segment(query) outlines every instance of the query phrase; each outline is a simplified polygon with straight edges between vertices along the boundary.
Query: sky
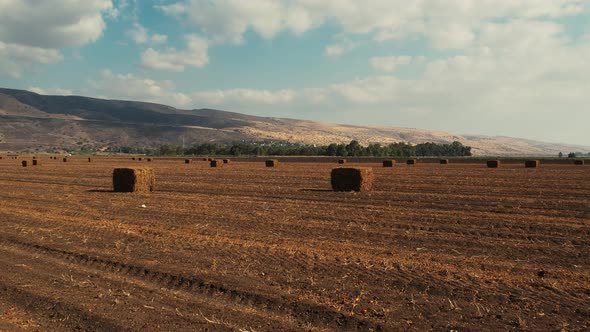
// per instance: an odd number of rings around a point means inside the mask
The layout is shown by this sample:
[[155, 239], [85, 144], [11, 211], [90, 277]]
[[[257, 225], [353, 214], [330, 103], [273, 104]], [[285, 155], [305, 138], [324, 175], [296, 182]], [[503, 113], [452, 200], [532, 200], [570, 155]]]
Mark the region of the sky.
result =
[[196, 0], [0, 0], [0, 86], [28, 90], [43, 94], [74, 95], [155, 102], [186, 109], [211, 108], [263, 116], [282, 117], [362, 125], [406, 127], [448, 131], [453, 133], [513, 136], [547, 141], [590, 145], [590, 0]]

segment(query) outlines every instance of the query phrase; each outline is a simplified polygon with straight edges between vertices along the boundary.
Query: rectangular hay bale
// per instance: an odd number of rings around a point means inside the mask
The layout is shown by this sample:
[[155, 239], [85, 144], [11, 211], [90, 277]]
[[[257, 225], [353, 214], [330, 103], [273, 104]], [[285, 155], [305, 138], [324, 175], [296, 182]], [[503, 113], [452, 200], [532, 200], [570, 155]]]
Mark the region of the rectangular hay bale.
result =
[[23, 167], [27, 167], [28, 165], [28, 164], [27, 160], [24, 160], [21, 162], [22, 166]]
[[417, 160], [415, 159], [409, 159], [406, 161], [407, 165], [415, 165], [417, 162]]
[[395, 160], [383, 160], [382, 164], [384, 168], [385, 167], [394, 167], [396, 162]]
[[152, 168], [135, 167], [131, 168], [115, 168], [113, 171], [113, 192], [143, 192], [145, 193], [154, 191], [155, 187], [155, 176]]
[[449, 164], [449, 160], [447, 159], [441, 159], [440, 162], [441, 165], [445, 165]]
[[499, 160], [488, 160], [486, 163], [487, 167], [490, 168], [499, 168], [501, 164], [501, 161]]
[[344, 164], [348, 161], [345, 159], [340, 159], [336, 162], [339, 164]]
[[574, 163], [574, 165], [584, 165], [585, 163], [585, 161], [583, 160], [575, 160]]
[[278, 167], [278, 162], [279, 164], [278, 160], [274, 159], [270, 159], [265, 161], [265, 166], [268, 167]]
[[210, 162], [210, 167], [219, 168], [219, 167], [223, 167], [224, 164], [223, 161], [219, 160], [213, 160], [211, 161]]
[[351, 191], [362, 192], [371, 191], [373, 188], [373, 181], [374, 177], [372, 168], [334, 168], [331, 172], [331, 183], [333, 191], [340, 192], [347, 192]]
[[528, 160], [526, 161], [525, 162], [525, 168], [536, 168], [540, 166], [540, 161], [538, 160]]
[[184, 163], [187, 164], [191, 164], [192, 162], [193, 161], [189, 159], [185, 159]]
[[223, 163], [226, 164], [230, 164], [231, 162], [231, 160], [229, 159], [223, 159]]
[[35, 166], [41, 165], [40, 164], [40, 160], [34, 159], [32, 161], [32, 165]]

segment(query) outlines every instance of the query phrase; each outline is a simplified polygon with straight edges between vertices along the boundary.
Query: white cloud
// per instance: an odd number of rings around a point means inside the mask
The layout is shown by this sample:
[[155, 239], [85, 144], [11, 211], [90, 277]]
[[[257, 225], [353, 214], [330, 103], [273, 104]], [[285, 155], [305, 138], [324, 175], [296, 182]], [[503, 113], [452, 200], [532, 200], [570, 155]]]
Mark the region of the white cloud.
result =
[[269, 105], [286, 104], [292, 101], [295, 97], [295, 91], [287, 89], [273, 91], [267, 90], [245, 89], [231, 89], [227, 90], [212, 90], [196, 92], [192, 94], [193, 102], [199, 104], [229, 105], [252, 104], [258, 105], [263, 104]]
[[109, 70], [104, 70], [101, 74], [99, 80], [95, 80], [88, 82], [96, 95], [106, 98], [128, 100], [133, 100], [160, 103], [178, 107], [188, 107], [191, 103], [191, 98], [185, 94], [176, 91], [175, 84], [171, 81], [157, 81], [150, 79], [141, 78], [131, 74], [116, 74]]
[[22, 77], [23, 67], [36, 63], [47, 64], [60, 62], [63, 58], [58, 49], [66, 47], [78, 47], [95, 41], [101, 36], [105, 26], [103, 16], [113, 9], [111, 0], [63, 0], [45, 1], [23, 0], [0, 0], [0, 72], [5, 73], [14, 78]]
[[21, 78], [23, 71], [23, 66], [25, 65], [29, 66], [36, 63], [47, 64], [57, 63], [63, 60], [63, 56], [57, 50], [6, 43], [0, 41], [0, 73], [4, 73], [15, 79]]
[[27, 90], [43, 95], [61, 95], [65, 96], [74, 94], [73, 93], [73, 91], [68, 89], [56, 88], [47, 88], [33, 87], [29, 87]]
[[137, 22], [134, 22], [132, 28], [126, 31], [126, 35], [130, 38], [137, 44], [142, 44], [151, 43], [156, 44], [165, 43], [167, 40], [167, 36], [162, 34], [156, 34], [150, 35], [148, 29], [143, 26]]
[[412, 61], [412, 57], [408, 56], [386, 56], [384, 57], [374, 57], [369, 60], [370, 64], [376, 69], [386, 72], [392, 72], [398, 67], [402, 65], [407, 65]]
[[196, 35], [187, 35], [185, 37], [187, 45], [186, 50], [180, 51], [173, 48], [170, 48], [160, 52], [150, 48], [143, 52], [142, 57], [142, 65], [148, 68], [158, 70], [165, 70], [179, 72], [184, 71], [186, 67], [195, 67], [200, 68], [208, 64], [208, 44], [206, 40]]
[[351, 41], [346, 40], [335, 44], [327, 45], [324, 50], [324, 55], [327, 56], [332, 57], [339, 56], [343, 54], [347, 53], [358, 47], [358, 44]]
[[[428, 0], [411, 2], [399, 0], [327, 0], [323, 1], [311, 0], [219, 0], [215, 1], [203, 0], [186, 0], [167, 5], [156, 6], [168, 15], [180, 17], [198, 27], [210, 38], [216, 42], [242, 43], [244, 34], [250, 30], [265, 38], [272, 38], [280, 32], [285, 30], [300, 34], [331, 21], [338, 22], [345, 34], [369, 34], [376, 40], [400, 39], [420, 35], [426, 36], [436, 48], [447, 49], [468, 47], [473, 41], [477, 32], [483, 24], [506, 18], [519, 19], [554, 18], [577, 14], [583, 11], [587, 0]], [[340, 52], [337, 47], [332, 49], [336, 53]]]

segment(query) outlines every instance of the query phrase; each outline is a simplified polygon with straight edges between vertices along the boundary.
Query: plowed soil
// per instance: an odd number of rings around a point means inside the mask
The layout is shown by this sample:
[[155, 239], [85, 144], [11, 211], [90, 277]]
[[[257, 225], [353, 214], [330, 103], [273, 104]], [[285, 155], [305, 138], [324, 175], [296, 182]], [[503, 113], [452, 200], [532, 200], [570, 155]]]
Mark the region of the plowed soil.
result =
[[[119, 158], [52, 160], [44, 157], [40, 166], [21, 168], [20, 160], [0, 159], [0, 330], [47, 331], [91, 330], [194, 331], [328, 331], [332, 330], [395, 331], [588, 331], [590, 327], [590, 166], [545, 165], [533, 170], [516, 163], [489, 170], [483, 163], [398, 165], [384, 169], [379, 162], [361, 164], [375, 169], [375, 191], [366, 193], [331, 193], [329, 171], [339, 165], [323, 162], [281, 162], [278, 168], [266, 168], [263, 161], [235, 161], [221, 168], [212, 168], [204, 160], [185, 165], [182, 159], [156, 159], [150, 162]], [[150, 194], [111, 193], [112, 168], [132, 165], [154, 167], [157, 190]]]

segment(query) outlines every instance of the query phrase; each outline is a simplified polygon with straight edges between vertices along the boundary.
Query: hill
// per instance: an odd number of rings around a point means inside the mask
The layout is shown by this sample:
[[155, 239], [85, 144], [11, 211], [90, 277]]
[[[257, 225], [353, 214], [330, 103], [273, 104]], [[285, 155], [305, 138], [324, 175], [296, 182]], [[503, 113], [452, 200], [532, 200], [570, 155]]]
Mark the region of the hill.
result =
[[447, 143], [459, 141], [472, 147], [475, 155], [555, 155], [559, 152], [580, 151], [589, 153], [590, 147], [549, 143], [517, 138], [473, 135], [457, 135], [445, 132], [410, 128], [386, 127], [368, 127], [336, 124], [290, 119], [261, 117], [210, 109], [183, 110], [159, 104], [131, 101], [109, 100], [78, 96], [46, 96], [27, 91], [0, 88], [0, 150], [11, 151], [30, 149], [43, 151], [60, 150], [64, 148], [74, 149], [84, 146], [103, 148], [120, 146], [149, 147], [153, 148], [165, 144], [177, 145], [210, 142], [259, 141], [265, 140], [299, 142], [313, 144], [346, 143], [355, 138], [363, 144], [376, 143], [410, 142], [415, 144], [426, 142]]

